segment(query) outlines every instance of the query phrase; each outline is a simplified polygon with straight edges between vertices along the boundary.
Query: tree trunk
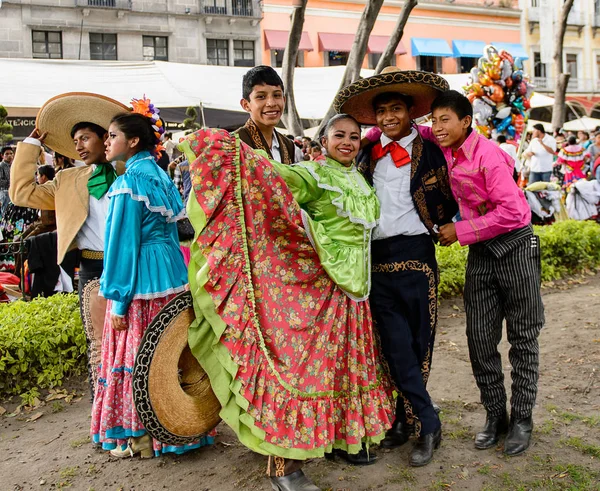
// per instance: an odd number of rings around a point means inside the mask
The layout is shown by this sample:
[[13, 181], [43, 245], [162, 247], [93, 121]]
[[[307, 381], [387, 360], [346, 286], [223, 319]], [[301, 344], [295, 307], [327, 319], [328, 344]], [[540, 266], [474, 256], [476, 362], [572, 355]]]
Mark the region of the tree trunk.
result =
[[293, 84], [295, 67], [302, 33], [305, 16], [305, 12], [308, 0], [299, 0], [291, 16], [291, 26], [290, 33], [286, 48], [284, 53], [282, 69], [282, 78], [286, 92], [286, 101], [285, 108], [282, 120], [288, 132], [295, 136], [299, 136], [304, 135], [303, 128], [295, 103], [294, 90]]
[[375, 74], [380, 74], [384, 68], [394, 65], [395, 53], [396, 49], [404, 34], [404, 28], [413, 9], [418, 4], [418, 0], [407, 0], [404, 4], [393, 32], [390, 38], [387, 46], [379, 60], [375, 69]]
[[[340, 89], [359, 79], [361, 67], [367, 51], [369, 38], [380, 10], [383, 4], [384, 0], [369, 0], [362, 14], [361, 18], [348, 60], [345, 71], [340, 84]], [[316, 134], [319, 135], [327, 122], [335, 113], [332, 103], [320, 124]]]
[[567, 19], [574, 2], [574, 0], [565, 0], [562, 7], [555, 38], [554, 53], [554, 58], [555, 72], [557, 76], [554, 94], [554, 103], [552, 117], [552, 125], [553, 129], [560, 129], [565, 122], [566, 112], [566, 94], [568, 83], [570, 77], [570, 73], [564, 73], [563, 54], [563, 46], [564, 38], [567, 26]]

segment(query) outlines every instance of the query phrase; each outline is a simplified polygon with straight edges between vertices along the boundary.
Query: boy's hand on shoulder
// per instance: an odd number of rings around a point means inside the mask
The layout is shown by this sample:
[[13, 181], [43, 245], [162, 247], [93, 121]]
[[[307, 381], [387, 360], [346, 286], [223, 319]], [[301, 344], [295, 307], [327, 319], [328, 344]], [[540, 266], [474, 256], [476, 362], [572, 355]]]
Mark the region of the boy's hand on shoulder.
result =
[[441, 246], [449, 246], [458, 240], [457, 238], [455, 225], [454, 223], [451, 223], [440, 226], [439, 239]]

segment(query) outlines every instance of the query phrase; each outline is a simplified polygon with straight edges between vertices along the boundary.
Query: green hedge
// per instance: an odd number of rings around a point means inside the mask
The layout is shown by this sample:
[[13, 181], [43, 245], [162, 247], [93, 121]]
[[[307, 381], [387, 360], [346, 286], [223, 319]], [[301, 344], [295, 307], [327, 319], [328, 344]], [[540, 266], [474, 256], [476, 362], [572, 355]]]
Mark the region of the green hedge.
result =
[[[79, 314], [78, 301], [76, 294], [69, 294], [37, 299], [31, 302], [18, 301], [11, 304], [0, 305], [0, 398], [20, 394], [25, 402], [31, 401], [39, 390], [60, 386], [67, 375], [85, 373], [86, 342]], [[600, 226], [591, 222], [567, 221], [544, 227], [536, 227], [536, 233], [541, 237], [543, 281], [547, 281], [600, 266]], [[464, 284], [465, 266], [468, 249], [455, 244], [450, 248], [438, 247], [437, 256], [441, 274], [439, 291], [442, 298], [461, 294]]]
[[[575, 274], [587, 269], [592, 269], [600, 266], [600, 226], [594, 222], [568, 221], [558, 222], [550, 226], [535, 227], [535, 233], [540, 236], [541, 243], [542, 269], [542, 281], [554, 280], [570, 274]], [[439, 290], [440, 296], [445, 297], [462, 294], [468, 248], [455, 243], [450, 247], [437, 246], [437, 257], [440, 270], [440, 281]]]
[[24, 401], [31, 400], [29, 396], [37, 394], [37, 388], [44, 389], [60, 386], [68, 375], [84, 373], [86, 365], [86, 341], [79, 312], [78, 299], [77, 294], [68, 294], [36, 299], [30, 302], [18, 301], [8, 304], [0, 304], [0, 396], [22, 395]]

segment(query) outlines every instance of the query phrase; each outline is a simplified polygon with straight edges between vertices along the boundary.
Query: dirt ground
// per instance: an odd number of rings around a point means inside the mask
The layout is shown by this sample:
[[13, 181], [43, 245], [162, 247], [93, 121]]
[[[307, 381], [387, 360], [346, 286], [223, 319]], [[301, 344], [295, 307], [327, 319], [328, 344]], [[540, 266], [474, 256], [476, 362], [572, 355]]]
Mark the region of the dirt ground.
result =
[[[536, 425], [531, 448], [523, 456], [508, 458], [503, 456], [501, 447], [484, 451], [475, 450], [472, 436], [483, 424], [485, 416], [471, 371], [465, 339], [465, 320], [461, 298], [442, 301], [436, 347], [429, 386], [433, 397], [442, 408], [443, 442], [432, 463], [424, 468], [411, 468], [407, 465], [410, 443], [398, 450], [378, 452], [380, 459], [374, 466], [360, 468], [322, 460], [308, 462], [304, 470], [321, 488], [335, 490], [517, 490], [540, 489], [600, 490], [600, 275], [573, 279], [544, 288], [547, 323], [540, 336], [541, 358], [539, 393], [534, 415]], [[118, 460], [92, 448], [89, 442], [90, 406], [82, 379], [68, 384], [69, 393], [77, 393], [70, 402], [59, 398], [29, 412], [9, 417], [17, 403], [2, 403], [8, 412], [0, 418], [0, 491], [69, 488], [76, 490], [228, 490], [269, 490], [270, 485], [264, 474], [266, 459], [249, 451], [238, 443], [232, 431], [220, 424], [216, 443], [183, 456], [168, 456], [147, 460]], [[504, 340], [501, 346], [507, 381], [511, 377], [507, 355], [508, 345]]]

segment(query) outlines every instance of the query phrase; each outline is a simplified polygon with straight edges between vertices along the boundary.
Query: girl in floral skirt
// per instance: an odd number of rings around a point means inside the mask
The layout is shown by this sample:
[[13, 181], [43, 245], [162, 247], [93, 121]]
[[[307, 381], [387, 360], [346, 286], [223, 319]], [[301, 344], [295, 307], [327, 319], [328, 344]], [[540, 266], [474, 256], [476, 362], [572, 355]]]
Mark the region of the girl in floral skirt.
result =
[[93, 442], [101, 445], [116, 457], [127, 457], [139, 454], [144, 458], [166, 452], [182, 453], [212, 442], [212, 436], [187, 446], [168, 446], [150, 438], [140, 421], [134, 405], [132, 390], [132, 373], [137, 352], [144, 332], [158, 311], [177, 294], [186, 288], [187, 272], [179, 246], [176, 222], [185, 213], [179, 193], [167, 175], [156, 163], [156, 153], [160, 151], [159, 140], [162, 129], [156, 108], [145, 99], [133, 102], [135, 112], [118, 115], [111, 122], [106, 143], [106, 156], [109, 161], [121, 160], [126, 162], [125, 174], [117, 178], [108, 192], [110, 200], [106, 225], [104, 267], [100, 282], [100, 293], [109, 300], [103, 334], [99, 380], [93, 404], [91, 430]]
[[360, 465], [375, 461], [370, 445], [380, 441], [391, 424], [395, 410], [392, 382], [382, 365], [367, 300], [370, 288], [370, 238], [379, 216], [378, 198], [354, 165], [360, 142], [360, 129], [354, 118], [339, 114], [328, 123], [322, 143], [327, 150], [327, 160], [304, 162], [289, 166], [270, 161], [241, 142], [238, 137], [221, 130], [199, 130], [179, 146], [189, 159], [193, 190], [188, 201], [188, 215], [196, 230], [189, 268], [190, 288], [197, 318], [188, 331], [190, 348], [210, 378], [211, 385], [222, 406], [221, 418], [236, 432], [241, 442], [251, 449], [269, 457], [269, 473], [274, 490], [317, 490], [300, 469], [304, 459], [334, 454]]

